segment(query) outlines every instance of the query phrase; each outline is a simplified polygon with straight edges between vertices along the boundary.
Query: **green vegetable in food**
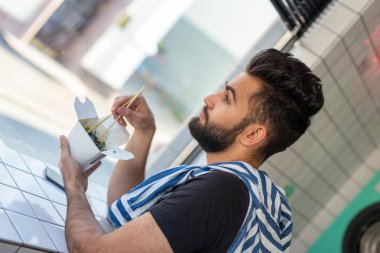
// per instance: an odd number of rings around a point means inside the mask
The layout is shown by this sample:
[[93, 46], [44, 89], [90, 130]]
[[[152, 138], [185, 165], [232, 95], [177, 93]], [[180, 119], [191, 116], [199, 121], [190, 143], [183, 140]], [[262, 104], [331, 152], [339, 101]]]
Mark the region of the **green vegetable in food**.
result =
[[[97, 132], [96, 130], [89, 132], [88, 134], [93, 141], [95, 145], [96, 145], [99, 150], [103, 150], [105, 146], [105, 142], [98, 139]], [[90, 129], [88, 127], [84, 129], [87, 131]]]

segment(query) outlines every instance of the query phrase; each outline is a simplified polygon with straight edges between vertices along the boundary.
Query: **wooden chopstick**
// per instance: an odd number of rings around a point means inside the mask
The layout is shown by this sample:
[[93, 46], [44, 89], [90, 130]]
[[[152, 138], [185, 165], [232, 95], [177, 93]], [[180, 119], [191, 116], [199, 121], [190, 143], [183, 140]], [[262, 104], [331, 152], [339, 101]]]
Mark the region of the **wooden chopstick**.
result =
[[[133, 99], [128, 100], [124, 105], [123, 103], [123, 107], [129, 108], [137, 98], [137, 97], [141, 95], [145, 88], [146, 87], [142, 87], [136, 95], [131, 98]], [[113, 123], [102, 133], [98, 136], [99, 141], [103, 141], [102, 140], [108, 132], [113, 126], [121, 117], [123, 115], [119, 115], [116, 119], [114, 119]], [[111, 113], [111, 115], [106, 118], [108, 118], [112, 115]]]
[[[129, 100], [125, 102], [122, 106], [128, 108], [134, 101], [142, 92], [145, 88], [146, 87], [142, 87], [136, 95]], [[108, 119], [113, 115], [112, 113], [106, 117], [93, 126], [88, 130], [87, 129], [87, 133], [89, 133], [97, 128]], [[120, 114], [117, 119], [117, 120], [120, 119]], [[130, 104], [128, 103], [131, 102]]]
[[94, 130], [98, 127], [109, 118], [113, 115], [111, 114], [109, 115], [102, 120], [100, 121], [89, 129], [88, 131], [87, 129], [87, 133], [89, 133]]

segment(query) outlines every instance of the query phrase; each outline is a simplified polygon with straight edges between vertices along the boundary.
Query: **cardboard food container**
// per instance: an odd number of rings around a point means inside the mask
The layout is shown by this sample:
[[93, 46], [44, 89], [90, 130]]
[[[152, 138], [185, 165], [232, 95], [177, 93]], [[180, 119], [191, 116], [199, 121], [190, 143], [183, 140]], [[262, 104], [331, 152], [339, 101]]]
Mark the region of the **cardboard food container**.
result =
[[[127, 143], [129, 138], [129, 134], [126, 129], [117, 123], [113, 125], [103, 139], [103, 144], [99, 149], [87, 132], [86, 129], [90, 128], [103, 119], [98, 117], [95, 108], [92, 102], [87, 97], [83, 103], [76, 97], [74, 105], [78, 119], [78, 121], [68, 135], [68, 140], [70, 144], [70, 150], [72, 155], [84, 170], [88, 170], [90, 168], [100, 160], [107, 156], [117, 159], [124, 160], [132, 159], [134, 157], [132, 153], [118, 147]], [[93, 132], [98, 136], [106, 130], [114, 121], [113, 117], [110, 117], [97, 128]]]

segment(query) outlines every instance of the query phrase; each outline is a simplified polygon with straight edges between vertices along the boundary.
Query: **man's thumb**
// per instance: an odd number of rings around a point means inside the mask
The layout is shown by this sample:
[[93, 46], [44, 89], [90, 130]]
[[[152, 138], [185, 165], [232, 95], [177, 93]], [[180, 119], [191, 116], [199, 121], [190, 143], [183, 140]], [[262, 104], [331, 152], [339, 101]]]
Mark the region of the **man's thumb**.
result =
[[64, 135], [61, 135], [60, 138], [60, 142], [61, 154], [65, 153], [69, 153], [69, 143], [67, 139]]
[[124, 116], [128, 118], [132, 118], [141, 117], [141, 113], [137, 112], [127, 108], [125, 108], [125, 112]]

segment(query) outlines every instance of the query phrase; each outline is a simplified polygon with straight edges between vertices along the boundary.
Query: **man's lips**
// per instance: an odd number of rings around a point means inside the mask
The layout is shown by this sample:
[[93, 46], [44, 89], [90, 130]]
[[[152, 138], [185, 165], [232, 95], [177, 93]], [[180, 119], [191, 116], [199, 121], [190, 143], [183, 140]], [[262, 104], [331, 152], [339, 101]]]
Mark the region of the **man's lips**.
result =
[[204, 107], [201, 112], [199, 116], [199, 118], [203, 118], [203, 119], [207, 120], [207, 115], [208, 117], [207, 113], [207, 109], [208, 108]]
[[203, 110], [202, 110], [199, 116], [201, 118], [205, 118], [205, 114]]

